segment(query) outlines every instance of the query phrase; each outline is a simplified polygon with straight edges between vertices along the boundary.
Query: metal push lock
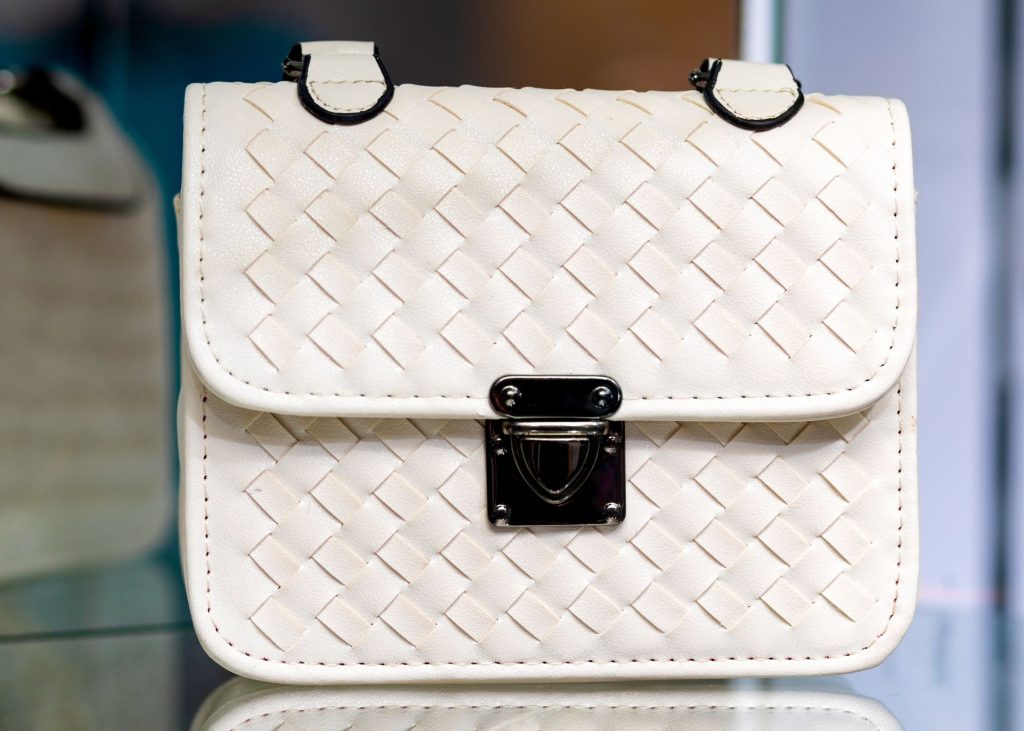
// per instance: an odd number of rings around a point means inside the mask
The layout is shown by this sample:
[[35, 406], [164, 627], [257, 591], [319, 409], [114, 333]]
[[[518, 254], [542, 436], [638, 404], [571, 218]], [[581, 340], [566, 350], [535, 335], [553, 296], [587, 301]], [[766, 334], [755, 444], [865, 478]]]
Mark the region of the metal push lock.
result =
[[495, 381], [490, 392], [491, 407], [505, 418], [486, 420], [487, 486], [489, 521], [496, 526], [604, 525], [621, 523], [625, 516], [624, 422], [607, 420], [620, 406], [623, 392], [613, 379], [601, 376], [506, 376]]

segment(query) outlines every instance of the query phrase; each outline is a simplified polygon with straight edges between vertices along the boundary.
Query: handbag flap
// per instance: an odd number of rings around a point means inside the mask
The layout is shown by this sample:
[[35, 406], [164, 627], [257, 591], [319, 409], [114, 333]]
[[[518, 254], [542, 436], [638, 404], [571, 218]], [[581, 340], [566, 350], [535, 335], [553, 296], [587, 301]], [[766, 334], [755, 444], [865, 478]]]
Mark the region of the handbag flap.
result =
[[193, 85], [187, 91], [182, 223], [183, 318], [189, 356], [205, 384], [224, 399], [249, 409], [316, 416], [486, 417], [493, 414], [486, 398], [494, 380], [508, 374], [599, 374], [614, 377], [623, 388], [622, 419], [777, 420], [823, 418], [862, 410], [894, 387], [911, 354], [916, 320], [913, 201], [909, 129], [903, 105], [888, 99], [808, 95], [802, 109], [784, 124], [764, 132], [737, 128], [713, 113], [700, 93], [398, 86], [385, 112], [357, 124], [326, 124], [302, 108], [293, 83]]

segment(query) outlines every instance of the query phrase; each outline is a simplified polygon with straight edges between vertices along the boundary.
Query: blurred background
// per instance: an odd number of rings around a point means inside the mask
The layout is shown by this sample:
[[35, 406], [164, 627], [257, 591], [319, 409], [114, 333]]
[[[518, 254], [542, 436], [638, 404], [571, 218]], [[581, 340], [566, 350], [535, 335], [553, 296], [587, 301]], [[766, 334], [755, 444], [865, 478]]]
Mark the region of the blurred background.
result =
[[[685, 89], [689, 71], [707, 56], [787, 61], [807, 91], [894, 96], [907, 102], [913, 124], [921, 300], [919, 327], [922, 551], [921, 610], [907, 640], [890, 662], [851, 681], [854, 691], [880, 697], [897, 713], [943, 728], [1010, 728], [1023, 719], [1014, 704], [1016, 628], [1024, 606], [1024, 469], [1024, 401], [1018, 395], [1024, 374], [1024, 216], [1020, 156], [1024, 133], [1023, 3], [1018, 0], [861, 0], [855, 4], [838, 0], [524, 0], [485, 3], [465, 0], [6, 0], [0, 4], [0, 69], [55, 68], [86, 84], [113, 117], [105, 134], [63, 147], [27, 145], [24, 129], [54, 126], [8, 103], [17, 78], [0, 71], [0, 419], [0, 649], [0, 727], [22, 727], [40, 697], [60, 689], [64, 704], [35, 719], [62, 728], [185, 727], [200, 699], [227, 675], [210, 665], [191, 637], [178, 566], [173, 509], [176, 474], [172, 416], [178, 353], [176, 238], [171, 200], [180, 183], [182, 94], [189, 82], [277, 80], [280, 60], [296, 39], [376, 39], [396, 83]], [[27, 371], [47, 386], [33, 392]], [[937, 702], [956, 693], [955, 709]], [[156, 724], [153, 703], [167, 711]]]

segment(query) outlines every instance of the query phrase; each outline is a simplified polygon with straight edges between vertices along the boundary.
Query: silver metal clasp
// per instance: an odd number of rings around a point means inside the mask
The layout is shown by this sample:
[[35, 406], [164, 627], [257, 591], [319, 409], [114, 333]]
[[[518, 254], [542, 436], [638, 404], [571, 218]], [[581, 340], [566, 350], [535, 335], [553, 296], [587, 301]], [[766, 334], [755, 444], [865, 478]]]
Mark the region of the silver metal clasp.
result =
[[486, 421], [488, 516], [494, 526], [603, 525], [620, 523], [625, 518], [625, 496], [624, 423], [608, 420], [622, 402], [621, 388], [613, 379], [601, 376], [506, 376], [493, 383], [489, 397], [494, 410], [506, 418]]

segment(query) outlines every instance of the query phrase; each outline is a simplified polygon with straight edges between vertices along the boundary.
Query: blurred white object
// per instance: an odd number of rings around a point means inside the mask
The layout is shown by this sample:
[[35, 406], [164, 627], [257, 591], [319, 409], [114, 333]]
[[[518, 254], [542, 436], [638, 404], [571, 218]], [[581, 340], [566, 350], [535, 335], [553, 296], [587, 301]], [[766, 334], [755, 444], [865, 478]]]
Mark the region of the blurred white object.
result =
[[0, 580], [136, 555], [162, 538], [169, 518], [168, 333], [162, 230], [154, 183], [136, 154], [96, 97], [68, 78], [35, 71], [16, 79], [5, 75], [0, 86], [0, 324]]

